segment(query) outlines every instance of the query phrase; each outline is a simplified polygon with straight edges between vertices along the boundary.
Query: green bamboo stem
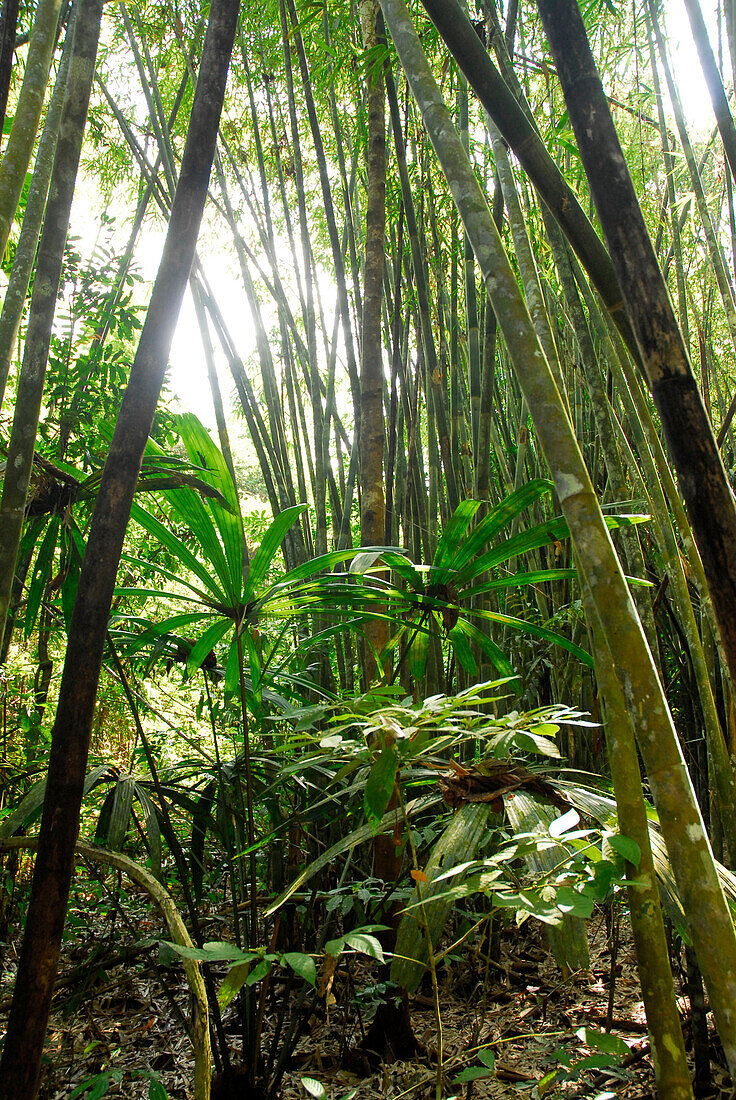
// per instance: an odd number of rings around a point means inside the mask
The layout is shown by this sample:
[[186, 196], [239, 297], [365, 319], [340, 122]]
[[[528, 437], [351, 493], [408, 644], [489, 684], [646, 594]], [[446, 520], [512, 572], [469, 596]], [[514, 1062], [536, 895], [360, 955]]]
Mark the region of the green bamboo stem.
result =
[[0, 409], [2, 405], [14, 347], [19, 329], [42, 225], [60, 125], [73, 38], [73, 28], [68, 28], [62, 58], [37, 151], [33, 175], [28, 194], [24, 216], [0, 316]]
[[[627, 897], [636, 950], [637, 966], [655, 1060], [655, 1071], [659, 1096], [664, 1100], [673, 1097], [690, 1098], [692, 1090], [672, 977], [659, 893], [649, 837], [649, 828], [636, 753], [635, 735], [608, 644], [606, 626], [598, 620], [588, 589], [584, 589], [584, 598], [593, 635], [597, 682], [604, 700], [605, 712], [604, 728], [616, 797], [619, 832], [637, 842], [641, 855], [638, 866], [626, 865]], [[619, 752], [616, 743], [626, 743], [626, 753]]]
[[[722, 247], [715, 229], [689, 136], [679, 92], [675, 82], [656, 12], [650, 2], [648, 14], [648, 26], [652, 27], [665, 77], [676, 123], [700, 219], [705, 236], [710, 262], [717, 282], [732, 343], [736, 350], [736, 304], [726, 268]], [[652, 56], [653, 68], [656, 60]]]
[[[402, 0], [380, 0], [384, 16], [481, 268], [516, 372], [525, 395], [578, 554], [584, 582], [589, 585], [596, 613], [606, 632], [614, 664], [645, 763], [669, 853], [725, 1050], [736, 1064], [736, 935], [713, 861], [703, 823], [659, 680], [574, 435], [484, 198], [430, 70], [422, 48]], [[638, 766], [631, 745], [612, 728], [611, 757], [625, 761], [632, 770]], [[667, 1036], [673, 1045], [677, 1036]]]
[[91, 88], [95, 66], [100, 18], [95, 16], [93, 7], [85, 27], [81, 18], [75, 20], [73, 49], [42, 232], [25, 344], [0, 505], [0, 635], [4, 633], [31, 474], [56, 302]]
[[24, 75], [11, 131], [0, 167], [0, 254], [4, 253], [32, 154], [41, 114], [56, 37], [62, 0], [39, 0], [34, 17]]
[[[565, 303], [574, 330], [596, 426], [596, 437], [603, 453], [612, 499], [624, 500], [628, 497], [625, 474], [612, 411], [575, 280], [572, 264], [575, 262], [557, 224], [542, 208], [548, 238], [560, 279]], [[644, 578], [646, 571], [637, 528], [623, 528], [620, 534], [630, 576]], [[638, 588], [634, 597], [652, 654], [657, 655], [656, 631], [651, 608], [651, 601], [647, 590]]]
[[543, 350], [560, 393], [564, 400], [566, 391], [556, 347], [546, 307], [538, 270], [532, 249], [506, 146], [499, 131], [490, 116], [486, 115], [486, 122], [491, 138], [496, 170], [501, 186], [508, 218], [512, 233], [515, 253], [523, 284], [527, 307], [534, 323]]

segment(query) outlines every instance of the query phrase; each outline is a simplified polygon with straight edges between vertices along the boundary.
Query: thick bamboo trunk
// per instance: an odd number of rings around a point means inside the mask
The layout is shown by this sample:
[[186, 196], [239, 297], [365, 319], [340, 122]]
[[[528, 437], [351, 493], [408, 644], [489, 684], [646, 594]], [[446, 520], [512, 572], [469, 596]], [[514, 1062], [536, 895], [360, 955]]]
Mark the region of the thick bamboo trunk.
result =
[[576, 0], [539, 0], [539, 7], [555, 60], [582, 158], [651, 389], [661, 420], [702, 562], [732, 678], [736, 677], [736, 505], [691, 365], [653, 249], [622, 152]]
[[[734, 1006], [736, 998], [736, 936], [663, 691], [564, 406], [545, 359], [488, 207], [444, 104], [402, 0], [380, 0], [384, 16], [473, 247], [552, 476], [578, 553], [583, 580], [590, 590], [596, 617], [607, 637], [613, 663], [644, 760], [671, 859], [725, 1048], [736, 1052]], [[663, 1049], [656, 1052], [663, 1097], [689, 1097], [690, 1083], [680, 1035], [668, 1031]], [[632, 745], [615, 726], [610, 726], [611, 750], [632, 775], [638, 766]]]
[[[360, 393], [361, 406], [359, 444], [360, 449], [361, 539], [363, 545], [380, 545], [385, 527], [384, 457], [383, 352], [381, 320], [385, 255], [386, 192], [385, 90], [382, 70], [377, 68], [368, 74], [368, 127], [366, 222], [361, 354]], [[366, 677], [369, 684], [376, 669], [375, 653], [379, 654], [388, 640], [388, 624], [383, 618], [366, 625], [366, 641], [372, 649], [365, 654]], [[375, 49], [379, 40], [376, 23], [381, 16], [376, 0], [365, 0], [360, 12], [365, 50]]]

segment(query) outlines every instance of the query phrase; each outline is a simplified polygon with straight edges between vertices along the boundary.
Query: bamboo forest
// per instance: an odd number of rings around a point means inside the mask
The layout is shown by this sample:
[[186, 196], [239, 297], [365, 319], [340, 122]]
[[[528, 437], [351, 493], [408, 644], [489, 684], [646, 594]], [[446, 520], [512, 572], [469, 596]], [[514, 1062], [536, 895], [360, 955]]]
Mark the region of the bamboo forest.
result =
[[736, 1097], [736, 2], [732, 0], [1, 0], [0, 30], [0, 1100], [279, 1100], [411, 1100]]

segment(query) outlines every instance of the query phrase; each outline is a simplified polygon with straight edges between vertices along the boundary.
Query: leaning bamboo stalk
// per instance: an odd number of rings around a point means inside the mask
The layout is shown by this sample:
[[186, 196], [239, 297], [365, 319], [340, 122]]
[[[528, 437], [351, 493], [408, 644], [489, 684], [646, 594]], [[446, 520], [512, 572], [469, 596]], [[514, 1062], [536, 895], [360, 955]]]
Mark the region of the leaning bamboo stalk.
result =
[[491, 138], [496, 169], [503, 193], [505, 205], [514, 243], [514, 249], [524, 288], [527, 307], [534, 323], [539, 340], [563, 400], [566, 396], [564, 381], [547, 311], [539, 275], [512, 170], [507, 148], [498, 129], [490, 116], [486, 115], [486, 124]]
[[[75, 845], [76, 854], [86, 860], [111, 867], [125, 874], [150, 897], [161, 913], [174, 943], [189, 950], [195, 947], [184, 922], [169, 894], [150, 872], [119, 852], [110, 851], [79, 841]], [[181, 958], [192, 999], [192, 1017], [187, 1029], [194, 1057], [194, 1073], [193, 1092], [194, 1100], [209, 1100], [212, 1073], [207, 994], [200, 963], [186, 955]], [[35, 851], [38, 845], [38, 838], [11, 837], [0, 839], [0, 851], [14, 850]]]
[[[380, 0], [384, 16], [481, 268], [517, 375], [524, 393], [578, 553], [584, 582], [590, 587], [596, 615], [606, 633], [626, 703], [643, 755], [661, 824], [724, 1046], [736, 1065], [736, 934], [719, 881], [701, 817], [664, 694], [576, 440], [492, 218], [433, 77], [403, 0]], [[611, 753], [629, 761], [632, 747], [611, 728]], [[669, 1047], [657, 1053], [660, 1068], [670, 1062]], [[681, 1074], [673, 1067], [673, 1080], [682, 1082]]]
[[[666, 195], [671, 227], [671, 249], [675, 263], [679, 321], [686, 347], [690, 346], [685, 282], [682, 258], [682, 241], [675, 186], [675, 165], [664, 113], [664, 106], [660, 83], [658, 68], [654, 61], [654, 48], [651, 35], [651, 23], [647, 22], [647, 27], [655, 98], [657, 107], [657, 114], [666, 178]], [[660, 227], [664, 226], [664, 217], [660, 222]], [[663, 268], [665, 278], [668, 270]]]
[[700, 5], [699, 0], [685, 0], [689, 21], [708, 89], [732, 177], [736, 180], [736, 130], [728, 103], [720, 73], [712, 48]]
[[707, 579], [714, 610], [731, 674], [736, 676], [736, 504], [708, 417], [651, 243], [601, 85], [580, 12], [574, 0], [539, 0], [538, 5], [554, 55], [582, 158], [612, 256], [651, 391], [657, 406]]
[[[634, 731], [620, 684], [615, 674], [606, 632], [590, 607], [590, 592], [584, 588], [585, 605], [592, 611], [590, 615], [596, 664], [596, 677], [604, 702], [606, 720], [604, 724], [616, 796], [619, 829], [638, 844], [641, 855], [638, 867], [626, 864], [627, 894], [630, 916], [637, 952], [638, 969], [646, 1010], [647, 1024], [657, 1056], [664, 1050], [667, 1061], [664, 1066], [658, 1062], [656, 1074], [661, 1100], [679, 1096], [687, 1099], [692, 1093], [673, 985], [656, 874], [651, 849], [649, 827], [637, 757]], [[617, 730], [615, 740], [627, 743], [627, 753], [618, 752], [611, 732]], [[677, 1049], [671, 1048], [671, 1036]]]
[[[571, 264], [573, 257], [557, 223], [543, 210], [547, 236], [557, 269], [568, 314], [574, 331], [596, 425], [596, 433], [603, 456], [613, 500], [625, 500], [628, 496], [623, 462], [618, 444], [613, 414], [606, 391], [603, 375], [583, 309]], [[620, 535], [629, 574], [635, 577], [645, 577], [645, 566], [637, 527], [621, 529]], [[648, 590], [639, 588], [635, 594], [635, 601], [651, 652], [656, 655], [656, 632]]]
[[620, 288], [609, 255], [582, 208], [574, 191], [565, 179], [527, 115], [487, 53], [459, 0], [421, 0], [425, 8], [481, 102], [514, 152], [525, 171], [556, 217], [632, 351], [636, 354], [635, 341], [622, 307]]

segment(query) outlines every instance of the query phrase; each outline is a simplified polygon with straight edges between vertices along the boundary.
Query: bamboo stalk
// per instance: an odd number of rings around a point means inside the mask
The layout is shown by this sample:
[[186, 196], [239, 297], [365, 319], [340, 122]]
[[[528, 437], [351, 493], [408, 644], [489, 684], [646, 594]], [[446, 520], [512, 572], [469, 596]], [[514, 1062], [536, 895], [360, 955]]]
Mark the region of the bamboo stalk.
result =
[[[384, 16], [473, 247], [534, 421], [579, 557], [582, 575], [590, 590], [598, 618], [605, 627], [615, 667], [647, 769], [667, 846], [690, 924], [725, 1049], [736, 1053], [736, 935], [717, 875], [700, 814], [664, 695], [570, 424], [525, 307], [493, 220], [430, 70], [422, 48], [402, 0], [380, 0]], [[631, 746], [612, 728], [612, 754], [630, 761], [631, 770], [637, 767]], [[657, 1063], [665, 1065], [666, 1053], [662, 1051]], [[668, 1035], [674, 1049], [677, 1036]]]

